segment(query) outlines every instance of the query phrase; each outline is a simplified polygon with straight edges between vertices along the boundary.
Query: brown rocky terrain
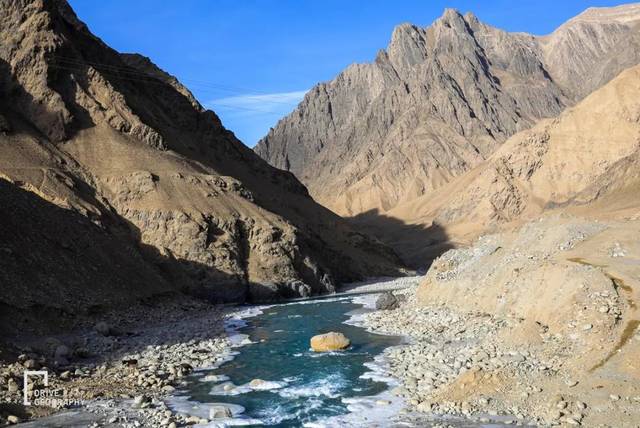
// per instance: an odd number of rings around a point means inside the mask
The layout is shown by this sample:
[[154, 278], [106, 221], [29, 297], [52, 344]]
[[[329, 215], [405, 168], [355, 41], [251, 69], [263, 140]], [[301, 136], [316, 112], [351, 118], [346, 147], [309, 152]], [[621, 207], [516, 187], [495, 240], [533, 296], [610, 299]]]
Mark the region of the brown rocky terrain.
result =
[[597, 216], [607, 218], [613, 216], [634, 217], [640, 204], [637, 194], [640, 184], [638, 169], [640, 142], [640, 68], [636, 66], [622, 73], [612, 81], [554, 119], [542, 121], [533, 128], [513, 136], [483, 163], [439, 190], [431, 197], [423, 196], [393, 209], [386, 214], [405, 224], [406, 233], [398, 234], [382, 225], [380, 230], [393, 245], [402, 248], [407, 259], [418, 264], [429, 258], [442, 249], [442, 242], [434, 241], [419, 247], [410, 232], [411, 226], [422, 229], [429, 236], [429, 229], [435, 229], [441, 239], [464, 244], [470, 242], [481, 233], [536, 218], [544, 211], [564, 207], [579, 211], [584, 216]]
[[[463, 248], [451, 249], [434, 260], [419, 287], [409, 292], [407, 302], [398, 309], [371, 316], [370, 326], [389, 332], [410, 334], [415, 340], [410, 347], [391, 352], [392, 372], [404, 380], [398, 394], [406, 397], [416, 410], [432, 414], [476, 415], [480, 422], [502, 418], [544, 426], [560, 425], [635, 427], [640, 416], [640, 368], [636, 359], [640, 344], [640, 314], [638, 310], [640, 267], [640, 177], [638, 171], [640, 142], [640, 66], [634, 66], [554, 119], [544, 120], [531, 129], [513, 136], [482, 164], [440, 189], [433, 199], [419, 198], [388, 213], [414, 226], [433, 227], [465, 244]], [[423, 260], [442, 248], [442, 243], [420, 253]]]
[[530, 127], [542, 118], [553, 117], [640, 60], [639, 38], [640, 6], [634, 4], [611, 8], [591, 8], [546, 36], [535, 36], [523, 33], [508, 33], [482, 23], [473, 15], [450, 10], [426, 29], [403, 23], [394, 30], [389, 46], [370, 64], [353, 64], [333, 80], [314, 87], [294, 112], [282, 120], [256, 147], [256, 152], [275, 166], [293, 172], [309, 189], [314, 198], [341, 215], [359, 215], [359, 219], [394, 216], [392, 209], [420, 197], [438, 199], [437, 190], [484, 161], [512, 135]]
[[2, 332], [12, 332], [27, 327], [34, 318], [51, 329], [73, 325], [79, 315], [103, 312], [110, 307], [154, 295], [187, 291], [219, 302], [306, 295], [333, 291], [340, 282], [371, 275], [400, 274], [398, 257], [379, 243], [351, 229], [342, 219], [315, 203], [293, 175], [272, 168], [226, 130], [213, 112], [204, 109], [184, 86], [141, 55], [117, 53], [92, 34], [63, 0], [48, 1], [2, 0], [0, 4], [0, 209], [0, 265]]
[[637, 308], [640, 286], [639, 212], [636, 208], [636, 218], [588, 218], [566, 211], [551, 213], [513, 230], [483, 236], [467, 248], [447, 251], [434, 262], [419, 287], [409, 291], [408, 299], [397, 310], [381, 311], [368, 319], [371, 326], [388, 332], [410, 334], [414, 340], [410, 346], [390, 352], [392, 372], [403, 380], [403, 386], [397, 390], [418, 411], [436, 415], [446, 413], [471, 416], [482, 422], [493, 420], [511, 420], [535, 426], [564, 426], [635, 427], [640, 416], [640, 368], [637, 357], [640, 346], [640, 315]]

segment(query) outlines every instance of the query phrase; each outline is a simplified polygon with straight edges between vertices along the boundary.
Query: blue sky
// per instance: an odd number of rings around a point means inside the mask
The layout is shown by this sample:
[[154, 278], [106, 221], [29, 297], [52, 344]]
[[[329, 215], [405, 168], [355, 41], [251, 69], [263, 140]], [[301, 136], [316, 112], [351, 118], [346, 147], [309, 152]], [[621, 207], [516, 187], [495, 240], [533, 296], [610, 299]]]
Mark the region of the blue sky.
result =
[[330, 80], [351, 63], [371, 61], [379, 49], [386, 47], [394, 26], [405, 21], [425, 27], [442, 14], [443, 8], [452, 7], [464, 12], [472, 11], [484, 22], [511, 31], [524, 31], [536, 34], [547, 34], [563, 22], [590, 6], [611, 6], [629, 2], [605, 0], [595, 1], [561, 0], [516, 1], [512, 0], [477, 1], [401, 0], [390, 1], [374, 0], [184, 0], [180, 1], [154, 0], [68, 0], [78, 15], [96, 35], [120, 52], [136, 52], [150, 57], [157, 65], [179, 78], [204, 105], [216, 111], [227, 128], [231, 129], [245, 144], [252, 146], [283, 116], [293, 110], [305, 92], [318, 82]]

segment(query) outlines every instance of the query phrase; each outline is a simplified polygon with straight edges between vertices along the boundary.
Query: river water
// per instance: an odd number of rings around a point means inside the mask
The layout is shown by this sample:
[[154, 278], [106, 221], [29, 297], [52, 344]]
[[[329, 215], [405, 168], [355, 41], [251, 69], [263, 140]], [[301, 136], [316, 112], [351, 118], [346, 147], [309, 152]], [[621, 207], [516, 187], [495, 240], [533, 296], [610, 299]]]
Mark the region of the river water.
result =
[[[210, 408], [218, 403], [224, 403], [233, 410], [234, 416], [207, 426], [252, 425], [264, 425], [281, 427], [366, 425], [379, 423], [400, 407], [401, 403], [388, 392], [394, 381], [381, 376], [381, 355], [384, 349], [402, 343], [401, 337], [374, 334], [357, 325], [357, 320], [364, 310], [359, 298], [344, 297], [284, 304], [260, 308], [256, 315], [245, 320], [231, 320], [228, 327], [237, 345], [232, 359], [216, 369], [199, 371], [190, 378], [188, 385], [173, 402], [173, 408], [208, 418]], [[351, 346], [342, 352], [316, 353], [310, 350], [309, 341], [312, 336], [331, 331], [341, 331], [351, 340]]]

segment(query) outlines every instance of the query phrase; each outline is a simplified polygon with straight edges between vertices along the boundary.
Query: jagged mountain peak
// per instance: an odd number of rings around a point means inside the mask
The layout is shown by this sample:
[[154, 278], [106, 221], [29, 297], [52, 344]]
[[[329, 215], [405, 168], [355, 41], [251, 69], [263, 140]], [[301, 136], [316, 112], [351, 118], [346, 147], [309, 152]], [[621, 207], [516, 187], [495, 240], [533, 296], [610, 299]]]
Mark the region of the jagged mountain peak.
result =
[[274, 166], [292, 171], [308, 186], [313, 197], [340, 214], [351, 216], [373, 211], [385, 211], [419, 196], [428, 194], [485, 159], [510, 136], [531, 126], [542, 118], [554, 116], [615, 76], [618, 72], [640, 61], [638, 31], [635, 26], [618, 22], [620, 13], [609, 20], [605, 14], [578, 27], [570, 23], [549, 36], [539, 37], [523, 33], [509, 33], [482, 23], [475, 16], [450, 9], [425, 29], [406, 23], [395, 27], [385, 55], [379, 53], [374, 62], [350, 67], [335, 79], [325, 83], [321, 96], [310, 92], [295, 112], [280, 121], [256, 147], [255, 151]]
[[445, 8], [443, 12], [443, 13], [439, 19], [442, 20], [458, 20], [462, 18], [464, 16], [455, 8]]
[[407, 23], [399, 25], [395, 28], [392, 34], [391, 40], [386, 50], [389, 59], [397, 68], [402, 69], [410, 68], [413, 65], [423, 62], [426, 58], [427, 52], [425, 48], [426, 42], [426, 36], [425, 31], [414, 25]]

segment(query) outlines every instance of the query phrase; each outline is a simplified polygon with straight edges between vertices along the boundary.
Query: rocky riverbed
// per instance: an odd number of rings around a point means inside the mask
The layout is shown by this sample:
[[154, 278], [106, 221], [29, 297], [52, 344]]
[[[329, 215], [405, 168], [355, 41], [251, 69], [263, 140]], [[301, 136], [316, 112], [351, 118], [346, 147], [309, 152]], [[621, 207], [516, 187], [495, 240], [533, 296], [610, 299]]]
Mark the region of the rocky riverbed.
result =
[[547, 426], [638, 427], [640, 418], [640, 391], [637, 351], [640, 347], [636, 306], [638, 261], [633, 237], [638, 234], [626, 224], [587, 222], [554, 217], [529, 225], [514, 233], [483, 237], [470, 248], [449, 251], [436, 261], [418, 286], [395, 292], [400, 305], [366, 315], [362, 321], [371, 331], [409, 336], [411, 344], [386, 351], [391, 374], [403, 382], [393, 393], [406, 398], [407, 411], [427, 415], [459, 415], [481, 423], [494, 422]]
[[[62, 426], [74, 423], [89, 426], [164, 426], [171, 427], [203, 422], [202, 418], [192, 418], [171, 412], [162, 400], [184, 382], [184, 377], [197, 368], [217, 366], [229, 359], [232, 342], [225, 331], [225, 320], [233, 320], [238, 315], [235, 310], [185, 298], [180, 300], [133, 308], [117, 317], [106, 317], [91, 329], [75, 335], [27, 339], [9, 350], [18, 354], [14, 362], [0, 365], [0, 398], [2, 415], [0, 423], [14, 423], [55, 413], [63, 407], [72, 408], [35, 422], [33, 426]], [[45, 370], [49, 373], [47, 391], [57, 391], [56, 400], [47, 401], [44, 406], [23, 406], [23, 374], [25, 370]], [[44, 388], [42, 378], [34, 377], [30, 390]]]
[[[232, 359], [235, 353], [233, 348], [250, 341], [235, 331], [244, 325], [243, 318], [253, 315], [256, 308], [212, 305], [187, 297], [139, 305], [97, 317], [98, 322], [81, 326], [74, 334], [54, 336], [14, 338], [11, 345], [3, 344], [0, 366], [0, 425], [26, 422], [24, 426], [48, 426], [153, 427], [174, 427], [213, 422], [216, 418], [229, 417], [224, 408], [217, 413], [196, 411], [191, 413], [172, 410], [168, 400], [176, 390], [185, 386], [187, 376], [197, 369], [216, 367]], [[48, 386], [44, 386], [42, 377], [30, 378], [29, 397], [33, 398], [33, 389], [55, 391], [55, 399], [24, 407], [23, 375], [26, 370], [45, 370], [48, 374]], [[352, 292], [368, 292], [372, 286], [379, 291], [415, 284], [404, 277], [395, 281], [371, 281], [348, 288]]]
[[[525, 230], [511, 242], [504, 236], [483, 237], [474, 247], [445, 253], [425, 276], [371, 282], [349, 292], [395, 290], [380, 301], [381, 310], [357, 315], [357, 322], [374, 332], [406, 337], [409, 344], [388, 348], [384, 353], [387, 373], [401, 382], [390, 393], [403, 398], [406, 408], [393, 413], [397, 426], [477, 426], [489, 423], [544, 426], [562, 425], [636, 427], [640, 408], [640, 392], [634, 380], [637, 359], [627, 358], [640, 344], [635, 315], [634, 281], [619, 267], [615, 276], [597, 259], [585, 259], [580, 245], [589, 244], [585, 250], [595, 258], [599, 247], [609, 266], [636, 267], [629, 259], [632, 247], [624, 239], [626, 228], [619, 231], [612, 226], [557, 228], [547, 223]], [[206, 423], [240, 412], [231, 405], [225, 409], [215, 407], [189, 412], [177, 411], [168, 398], [187, 385], [187, 377], [194, 369], [215, 367], [233, 358], [234, 348], [248, 339], [235, 333], [247, 315], [246, 308], [212, 306], [196, 300], [186, 299], [127, 308], [126, 314], [107, 315], [78, 335], [31, 339], [3, 351], [13, 363], [0, 366], [1, 423], [11, 423], [55, 413], [24, 426], [63, 426], [174, 427]], [[565, 272], [577, 285], [563, 282], [567, 290], [553, 291], [552, 296], [572, 297], [564, 312], [520, 314], [504, 303], [521, 287], [531, 287], [527, 278], [550, 266]], [[65, 399], [80, 400], [80, 406], [60, 412], [55, 408], [40, 406], [22, 407], [22, 372], [46, 368], [50, 375], [50, 389], [63, 390]], [[552, 254], [543, 256], [545, 263], [532, 263], [540, 258], [536, 245], [522, 239], [532, 234], [535, 242], [562, 238]], [[480, 280], [488, 287], [505, 285], [496, 310], [491, 310], [491, 289], [479, 288], [462, 297], [463, 291]], [[502, 269], [520, 274], [518, 281], [502, 280]], [[458, 290], [454, 304], [446, 299], [447, 289]], [[567, 230], [577, 236], [570, 245], [565, 245]], [[503, 257], [497, 261], [486, 262], [485, 257]], [[619, 246], [609, 245], [613, 237]]]

